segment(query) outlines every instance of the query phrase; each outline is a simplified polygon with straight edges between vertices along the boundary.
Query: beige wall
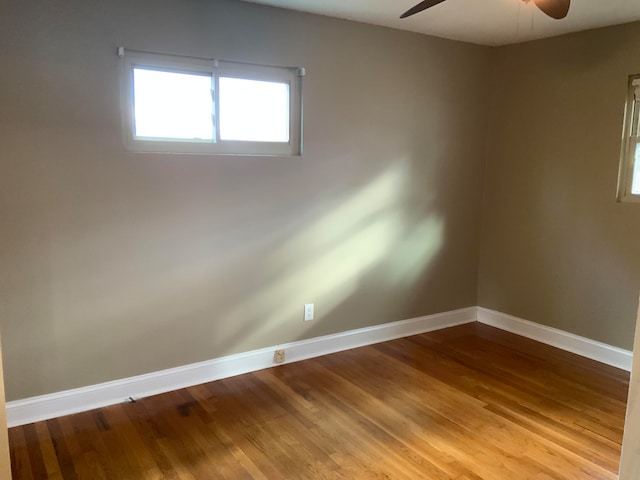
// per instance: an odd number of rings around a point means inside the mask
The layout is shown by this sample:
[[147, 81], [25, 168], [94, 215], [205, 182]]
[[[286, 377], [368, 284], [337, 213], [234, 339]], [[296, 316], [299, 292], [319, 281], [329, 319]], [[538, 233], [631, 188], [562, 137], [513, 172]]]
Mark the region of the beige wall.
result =
[[[477, 271], [490, 49], [381, 28], [232, 1], [192, 0], [11, 2], [10, 1], [0, 16], [0, 164], [0, 320], [5, 341], [7, 399], [12, 400], [83, 386], [281, 343], [477, 304]], [[120, 135], [118, 59], [114, 51], [119, 44], [130, 48], [269, 64], [305, 66], [305, 154], [301, 159], [134, 154], [124, 152]], [[318, 320], [302, 323], [302, 306], [314, 301]]]
[[632, 349], [637, 292], [640, 288], [640, 205], [616, 204], [616, 188], [624, 106], [628, 74], [640, 73], [640, 24], [636, 23], [497, 49], [493, 56], [491, 116], [482, 228], [479, 298], [480, 305], [621, 347]]

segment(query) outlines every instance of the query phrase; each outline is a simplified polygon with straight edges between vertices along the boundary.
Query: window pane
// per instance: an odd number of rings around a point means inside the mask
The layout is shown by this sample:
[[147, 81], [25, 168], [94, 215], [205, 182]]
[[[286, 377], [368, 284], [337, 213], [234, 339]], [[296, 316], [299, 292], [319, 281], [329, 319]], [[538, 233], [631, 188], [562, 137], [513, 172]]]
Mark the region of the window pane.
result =
[[219, 86], [220, 139], [228, 140], [274, 142], [289, 142], [289, 85], [285, 83], [259, 81], [225, 77], [220, 77]]
[[632, 194], [636, 195], [640, 195], [640, 142], [637, 142], [635, 146], [635, 158], [633, 171], [632, 190]]
[[183, 139], [207, 141], [213, 141], [213, 132], [211, 87], [211, 76], [205, 75], [180, 73], [134, 68], [134, 89], [135, 137], [150, 137], [158, 139]]

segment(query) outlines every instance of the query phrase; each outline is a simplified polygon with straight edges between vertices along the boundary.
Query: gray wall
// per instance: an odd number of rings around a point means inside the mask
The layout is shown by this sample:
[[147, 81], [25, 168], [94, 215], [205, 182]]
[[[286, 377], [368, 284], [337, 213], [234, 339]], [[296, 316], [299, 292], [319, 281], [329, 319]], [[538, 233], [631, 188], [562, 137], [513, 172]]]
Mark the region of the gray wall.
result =
[[491, 117], [482, 229], [479, 305], [494, 309], [624, 348], [632, 349], [636, 309], [640, 279], [640, 205], [616, 204], [616, 189], [624, 107], [628, 75], [640, 72], [640, 22], [496, 49], [493, 53]]
[[[193, 0], [100, 1], [92, 0], [34, 2], [29, 0], [4, 4], [0, 22], [0, 311], [8, 400], [13, 400], [135, 375], [266, 346], [473, 305], [477, 303], [478, 249], [489, 91], [489, 49], [392, 30], [231, 1]], [[114, 50], [118, 45], [138, 49], [251, 62], [305, 66], [305, 154], [302, 158], [226, 157], [125, 153], [120, 135], [119, 62]], [[302, 305], [316, 302], [316, 321], [302, 323]]]

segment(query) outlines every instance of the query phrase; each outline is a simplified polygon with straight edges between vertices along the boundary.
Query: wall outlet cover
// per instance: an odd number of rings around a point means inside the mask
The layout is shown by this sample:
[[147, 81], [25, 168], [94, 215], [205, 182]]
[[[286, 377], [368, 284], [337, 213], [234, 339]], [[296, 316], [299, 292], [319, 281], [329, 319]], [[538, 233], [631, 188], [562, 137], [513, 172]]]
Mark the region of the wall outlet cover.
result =
[[314, 319], [314, 304], [305, 304], [304, 307], [304, 321], [309, 321]]
[[285, 360], [285, 350], [283, 349], [279, 349], [275, 351], [274, 356], [274, 362], [277, 363], [283, 363]]

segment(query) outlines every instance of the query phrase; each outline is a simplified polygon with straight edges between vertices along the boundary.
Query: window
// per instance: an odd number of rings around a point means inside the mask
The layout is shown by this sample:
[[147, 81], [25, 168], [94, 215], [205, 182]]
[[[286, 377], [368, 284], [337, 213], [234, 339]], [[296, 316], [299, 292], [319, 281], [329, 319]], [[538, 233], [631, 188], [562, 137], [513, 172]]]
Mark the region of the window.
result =
[[119, 54], [123, 59], [123, 121], [126, 147], [131, 150], [147, 152], [258, 155], [299, 155], [301, 151], [301, 80], [305, 69], [253, 65], [196, 58], [138, 52], [119, 49]]
[[625, 115], [622, 150], [621, 157], [618, 190], [618, 200], [629, 202], [640, 202], [640, 75], [630, 76], [629, 83], [629, 88], [627, 101]]

